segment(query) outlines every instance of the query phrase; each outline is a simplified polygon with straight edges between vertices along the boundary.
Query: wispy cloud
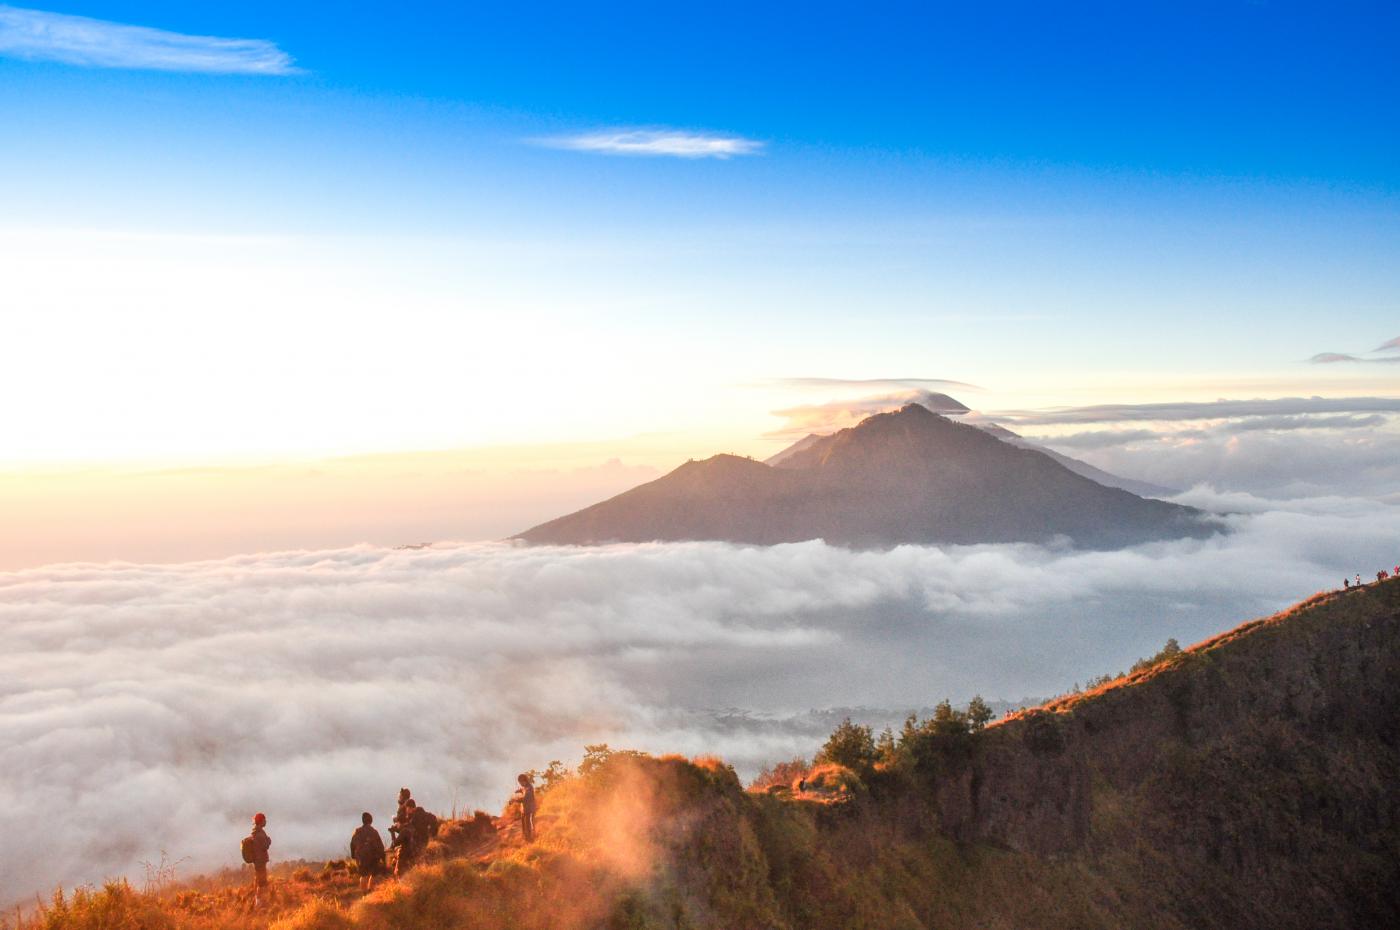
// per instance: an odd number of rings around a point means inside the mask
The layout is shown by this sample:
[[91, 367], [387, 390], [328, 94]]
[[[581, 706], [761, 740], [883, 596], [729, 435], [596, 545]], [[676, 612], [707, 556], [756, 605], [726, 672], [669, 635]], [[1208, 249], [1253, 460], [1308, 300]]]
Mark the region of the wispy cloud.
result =
[[1400, 352], [1400, 337], [1395, 337], [1384, 342], [1368, 353], [1353, 353], [1323, 352], [1310, 357], [1308, 361], [1315, 364], [1360, 363], [1364, 364], [1377, 363], [1400, 363], [1400, 355], [1395, 355], [1380, 357], [1364, 357], [1381, 353]]
[[1288, 398], [1140, 404], [1111, 404], [1038, 410], [1017, 410], [999, 411], [988, 414], [991, 419], [1025, 425], [1037, 425], [1147, 421], [1187, 421], [1275, 415], [1284, 416], [1333, 413], [1400, 413], [1400, 397], [1360, 397], [1338, 398], [1309, 397], [1305, 398]]
[[0, 56], [59, 62], [88, 67], [230, 74], [281, 75], [299, 73], [290, 56], [269, 40], [191, 35], [77, 16], [0, 5]]
[[797, 406], [773, 411], [773, 415], [785, 418], [785, 424], [778, 429], [764, 434], [766, 438], [790, 439], [803, 437], [814, 433], [823, 434], [854, 426], [869, 416], [897, 409], [911, 403], [920, 404], [936, 413], [947, 415], [961, 415], [970, 412], [968, 407], [946, 394], [920, 389]]
[[1326, 352], [1312, 356], [1308, 361], [1315, 364], [1354, 363], [1400, 363], [1400, 356], [1377, 358], [1365, 358], [1354, 354]]
[[565, 136], [552, 137], [536, 140], [540, 144], [554, 148], [614, 155], [659, 156], [695, 159], [706, 158], [727, 159], [731, 157], [756, 154], [764, 148], [763, 142], [732, 135], [669, 129], [607, 129]]
[[970, 383], [953, 380], [916, 377], [903, 378], [851, 379], [820, 377], [796, 377], [779, 379], [772, 383], [782, 386], [804, 388], [850, 387], [904, 389], [915, 390], [937, 386], [979, 391], [984, 389]]

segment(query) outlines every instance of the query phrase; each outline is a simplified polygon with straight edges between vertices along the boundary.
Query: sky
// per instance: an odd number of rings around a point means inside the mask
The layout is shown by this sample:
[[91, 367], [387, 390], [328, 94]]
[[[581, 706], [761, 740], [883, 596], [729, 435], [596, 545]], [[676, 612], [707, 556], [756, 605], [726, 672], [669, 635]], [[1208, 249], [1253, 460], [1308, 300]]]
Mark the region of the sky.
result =
[[705, 454], [715, 434], [748, 444], [776, 426], [770, 412], [811, 397], [773, 386], [778, 379], [928, 377], [972, 382], [989, 392], [973, 407], [1394, 391], [1397, 369], [1355, 362], [1309, 364], [1318, 353], [1360, 354], [1395, 336], [1400, 274], [1400, 67], [1392, 53], [1399, 15], [1391, 5], [1001, 3], [704, 7], [414, 4], [91, 3], [0, 8], [0, 303], [5, 319], [0, 388], [26, 402], [9, 410], [0, 462], [19, 468], [79, 462], [187, 463], [600, 440], [671, 431]]

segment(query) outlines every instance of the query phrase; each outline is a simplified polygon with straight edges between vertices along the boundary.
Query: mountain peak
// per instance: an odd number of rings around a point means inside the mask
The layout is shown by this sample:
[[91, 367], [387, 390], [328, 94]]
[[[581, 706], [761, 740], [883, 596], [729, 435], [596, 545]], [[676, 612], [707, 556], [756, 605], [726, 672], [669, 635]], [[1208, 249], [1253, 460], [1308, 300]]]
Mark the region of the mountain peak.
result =
[[687, 463], [666, 476], [583, 510], [527, 530], [518, 538], [545, 544], [710, 540], [762, 545], [818, 539], [837, 545], [868, 547], [936, 543], [1046, 542], [1066, 538], [1085, 548], [1114, 548], [1150, 540], [1209, 535], [1215, 530], [1192, 508], [1139, 497], [1080, 476], [1043, 454], [1004, 442], [977, 428], [950, 420], [913, 402], [828, 436], [811, 436], [766, 463], [726, 454]]

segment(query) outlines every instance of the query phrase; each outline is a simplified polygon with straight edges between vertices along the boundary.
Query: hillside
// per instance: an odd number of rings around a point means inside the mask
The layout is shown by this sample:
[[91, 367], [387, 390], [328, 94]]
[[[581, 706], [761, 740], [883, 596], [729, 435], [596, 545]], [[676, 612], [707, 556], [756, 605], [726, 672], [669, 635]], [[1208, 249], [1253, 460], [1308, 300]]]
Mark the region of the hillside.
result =
[[795, 445], [775, 466], [729, 455], [689, 462], [661, 478], [590, 507], [522, 532], [517, 538], [532, 543], [585, 545], [612, 542], [718, 540], [757, 545], [820, 539], [839, 546], [878, 547], [912, 543], [1046, 542], [1065, 537], [1081, 548], [1115, 548], [1151, 540], [1208, 535], [1215, 529], [1191, 508], [1138, 496], [1082, 477], [1041, 452], [1007, 443], [977, 428], [956, 423], [913, 403], [897, 411], [871, 416], [855, 427]]
[[124, 926], [190, 930], [217, 927], [402, 930], [413, 928], [794, 928], [1259, 928], [1376, 927], [1400, 925], [1400, 579], [1356, 590], [1323, 594], [1275, 616], [1249, 623], [1141, 672], [971, 732], [935, 719], [909, 732], [896, 748], [852, 771], [829, 765], [802, 790], [744, 791], [731, 770], [717, 760], [657, 759], [592, 747], [579, 772], [542, 790], [538, 843], [524, 846], [515, 830], [452, 823], [435, 850], [436, 862], [359, 900], [336, 870], [278, 883], [279, 906], [269, 914], [249, 915], [237, 905], [237, 891], [174, 890], [142, 895], [114, 886], [30, 923], [51, 930]]

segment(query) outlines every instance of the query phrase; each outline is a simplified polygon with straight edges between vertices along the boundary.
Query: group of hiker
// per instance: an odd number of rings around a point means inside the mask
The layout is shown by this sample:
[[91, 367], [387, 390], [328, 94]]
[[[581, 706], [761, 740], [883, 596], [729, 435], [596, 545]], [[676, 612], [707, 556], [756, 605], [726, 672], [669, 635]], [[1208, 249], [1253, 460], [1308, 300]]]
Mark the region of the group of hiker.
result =
[[[362, 812], [361, 824], [353, 833], [350, 843], [350, 859], [355, 863], [361, 890], [366, 893], [373, 889], [375, 877], [389, 874], [388, 857], [389, 850], [397, 850], [392, 875], [397, 878], [407, 872], [421, 858], [431, 839], [438, 835], [440, 820], [416, 802], [409, 788], [400, 788], [395, 818], [389, 828], [391, 842], [387, 848], [370, 812]], [[266, 831], [267, 816], [259, 811], [253, 818], [252, 831], [242, 840], [241, 851], [243, 862], [253, 867], [253, 908], [262, 907], [267, 896], [271, 840]], [[535, 814], [537, 806], [531, 775], [522, 774], [517, 777], [518, 787], [512, 798], [518, 808], [522, 838], [528, 843], [535, 839]]]
[[[1400, 578], [1400, 565], [1396, 565], [1393, 572], [1385, 569], [1379, 570], [1376, 574], [1376, 581], [1381, 582], [1393, 577]], [[1354, 581], [1350, 578], [1344, 576], [1343, 583], [1343, 590], [1348, 590], [1354, 587], [1359, 588], [1366, 584], [1362, 580], [1361, 574], [1357, 573]]]

